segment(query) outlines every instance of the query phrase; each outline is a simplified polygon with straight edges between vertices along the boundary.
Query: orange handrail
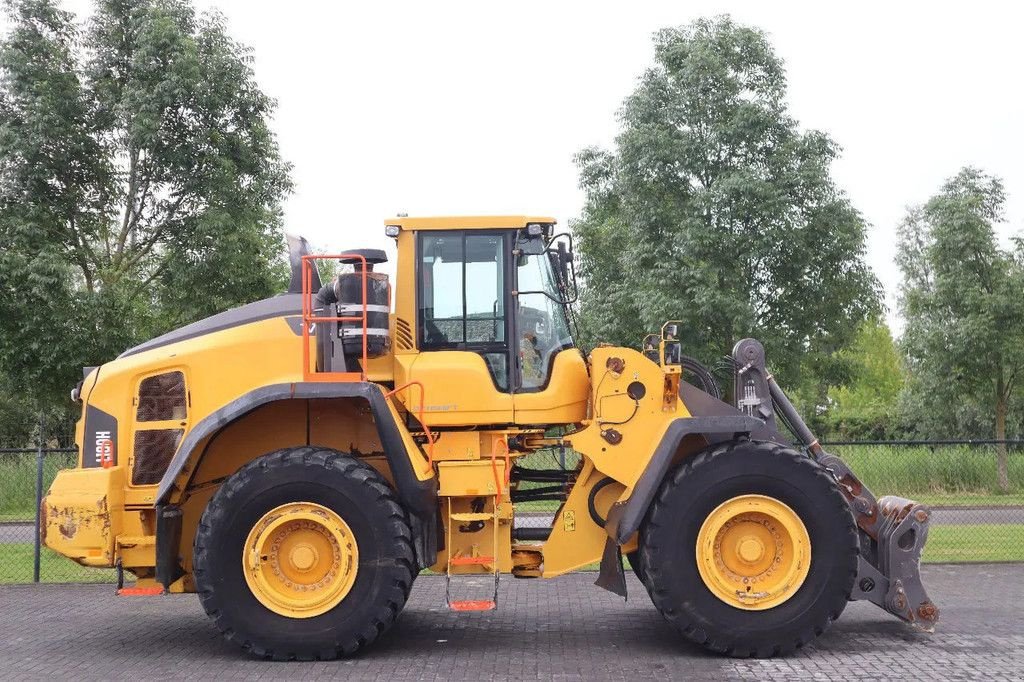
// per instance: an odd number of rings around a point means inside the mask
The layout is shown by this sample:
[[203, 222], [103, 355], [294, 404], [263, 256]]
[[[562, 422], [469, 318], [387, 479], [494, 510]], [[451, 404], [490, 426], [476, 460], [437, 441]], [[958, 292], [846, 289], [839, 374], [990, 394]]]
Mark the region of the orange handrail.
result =
[[435, 440], [434, 434], [430, 430], [424, 419], [425, 388], [422, 383], [414, 380], [406, 383], [386, 393], [383, 397], [388, 398], [412, 386], [417, 386], [420, 390], [420, 396], [419, 407], [417, 413], [417, 417], [423, 429], [428, 441], [427, 456], [428, 469], [432, 471], [433, 467], [434, 448]]
[[[497, 465], [497, 447], [492, 449], [491, 457], [492, 469], [495, 480], [497, 490], [495, 504], [496, 507], [501, 504], [503, 497], [503, 484], [499, 475]], [[500, 444], [504, 449], [505, 468], [504, 487], [507, 487], [510, 483], [510, 452], [506, 440], [498, 440], [496, 445]]]
[[[367, 381], [368, 345], [367, 333], [368, 321], [368, 276], [366, 257], [359, 254], [342, 254], [336, 255], [317, 254], [302, 256], [302, 307], [303, 377], [305, 381], [350, 381], [357, 377], [359, 381]], [[361, 263], [362, 315], [339, 317], [314, 315], [312, 305], [312, 269], [315, 265], [314, 261], [325, 259], [358, 259]], [[345, 372], [322, 372], [310, 371], [310, 324], [319, 322], [362, 322], [362, 359], [361, 370], [358, 374]]]

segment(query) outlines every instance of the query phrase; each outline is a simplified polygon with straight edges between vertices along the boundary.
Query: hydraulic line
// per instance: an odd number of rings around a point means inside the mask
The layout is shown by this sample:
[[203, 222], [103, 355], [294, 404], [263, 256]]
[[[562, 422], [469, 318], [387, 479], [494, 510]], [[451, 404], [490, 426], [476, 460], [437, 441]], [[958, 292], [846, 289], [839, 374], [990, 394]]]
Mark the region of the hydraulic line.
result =
[[541, 482], [567, 482], [574, 477], [575, 472], [570, 470], [552, 469], [533, 469], [518, 467], [513, 467], [511, 474], [511, 481], [518, 481]]

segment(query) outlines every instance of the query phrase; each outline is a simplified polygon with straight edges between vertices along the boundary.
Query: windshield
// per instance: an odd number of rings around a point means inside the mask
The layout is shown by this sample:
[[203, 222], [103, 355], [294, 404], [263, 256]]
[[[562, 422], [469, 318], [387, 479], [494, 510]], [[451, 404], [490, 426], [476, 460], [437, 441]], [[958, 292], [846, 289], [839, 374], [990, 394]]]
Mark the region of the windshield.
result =
[[544, 251], [540, 254], [520, 256], [518, 268], [518, 302], [516, 316], [518, 335], [518, 350], [521, 372], [521, 387], [525, 389], [540, 388], [546, 385], [554, 355], [559, 351], [573, 346], [565, 309], [550, 258]]

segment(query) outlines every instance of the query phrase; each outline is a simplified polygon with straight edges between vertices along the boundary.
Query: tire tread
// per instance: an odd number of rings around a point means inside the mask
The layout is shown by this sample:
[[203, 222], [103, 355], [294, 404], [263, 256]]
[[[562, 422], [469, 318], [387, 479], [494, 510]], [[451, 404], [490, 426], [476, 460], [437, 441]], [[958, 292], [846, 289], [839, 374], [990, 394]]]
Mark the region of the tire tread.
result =
[[[335, 450], [310, 446], [281, 449], [255, 459], [243, 466], [225, 482], [209, 502], [198, 526], [194, 542], [193, 571], [197, 592], [204, 610], [224, 637], [256, 657], [277, 661], [300, 660], [332, 660], [341, 656], [350, 656], [371, 643], [391, 627], [407, 601], [415, 578], [412, 533], [404, 510], [397, 501], [392, 490], [377, 471], [364, 462]], [[391, 531], [389, 540], [394, 546], [396, 574], [386, 597], [377, 607], [363, 632], [334, 643], [332, 648], [313, 652], [273, 650], [241, 637], [228, 620], [227, 614], [220, 608], [204, 567], [208, 559], [208, 547], [216, 542], [216, 529], [223, 525], [235, 498], [256, 475], [266, 475], [265, 470], [289, 466], [320, 467], [337, 472], [376, 492], [376, 504], [387, 513], [383, 525]]]
[[[737, 448], [754, 446], [763, 451], [764, 456], [784, 457], [816, 479], [822, 490], [828, 491], [824, 496], [828, 503], [844, 514], [850, 515], [848, 504], [830, 473], [811, 458], [781, 444], [757, 441], [734, 440], [707, 449], [687, 459], [666, 478], [653, 501], [641, 530], [641, 541], [638, 553], [645, 585], [655, 606], [667, 621], [686, 639], [715, 652], [735, 657], [765, 658], [790, 654], [823, 633], [840, 616], [850, 593], [829, 595], [827, 600], [836, 605], [805, 626], [795, 641], [767, 641], [743, 642], [726, 632], [708, 633], [700, 624], [693, 621], [693, 615], [670, 601], [669, 583], [676, 578], [672, 567], [659, 565], [659, 537], [664, 537], [666, 525], [662, 520], [677, 521], [666, 510], [677, 488], [696, 471], [713, 466], [719, 461], [729, 457]], [[851, 587], [856, 575], [859, 537], [851, 516], [844, 544], [847, 549], [846, 581]]]

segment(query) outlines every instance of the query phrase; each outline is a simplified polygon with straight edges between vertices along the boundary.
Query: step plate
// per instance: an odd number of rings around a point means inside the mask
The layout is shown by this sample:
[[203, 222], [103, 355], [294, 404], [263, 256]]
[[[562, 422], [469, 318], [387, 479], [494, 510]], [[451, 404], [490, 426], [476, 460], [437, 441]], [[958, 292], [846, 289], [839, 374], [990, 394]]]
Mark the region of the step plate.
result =
[[487, 611], [496, 609], [496, 602], [492, 600], [463, 600], [459, 601], [449, 601], [449, 608], [454, 611]]
[[118, 589], [117, 594], [119, 596], [156, 596], [164, 594], [164, 589], [161, 585], [154, 587], [128, 587]]

